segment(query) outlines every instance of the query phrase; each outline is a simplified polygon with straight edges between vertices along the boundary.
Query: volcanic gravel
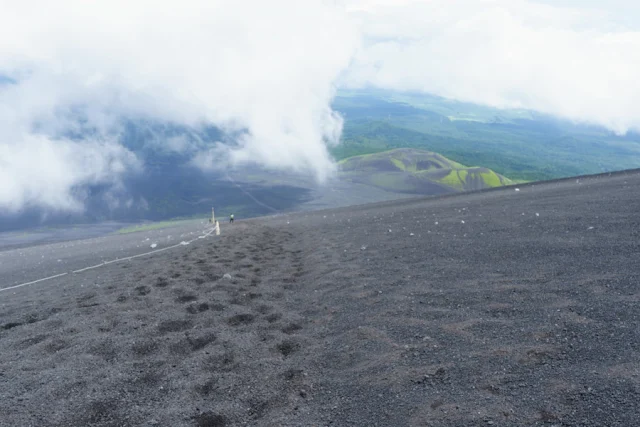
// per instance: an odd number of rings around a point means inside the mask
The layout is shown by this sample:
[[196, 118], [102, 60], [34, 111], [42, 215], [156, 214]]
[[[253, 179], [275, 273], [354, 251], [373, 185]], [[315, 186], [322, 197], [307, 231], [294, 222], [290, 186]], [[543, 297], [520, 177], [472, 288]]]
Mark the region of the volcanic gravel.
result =
[[395, 202], [222, 224], [222, 235], [149, 256], [0, 293], [0, 426], [626, 426], [640, 426], [640, 172], [574, 179], [437, 198]]

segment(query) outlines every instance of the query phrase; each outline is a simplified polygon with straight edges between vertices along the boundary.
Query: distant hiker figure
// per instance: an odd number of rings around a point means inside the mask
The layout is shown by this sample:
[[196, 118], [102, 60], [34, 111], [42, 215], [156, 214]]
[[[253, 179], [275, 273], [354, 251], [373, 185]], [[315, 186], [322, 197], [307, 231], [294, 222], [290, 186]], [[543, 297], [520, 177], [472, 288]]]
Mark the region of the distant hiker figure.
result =
[[232, 223], [234, 222], [234, 215], [232, 214], [231, 213], [229, 222]]

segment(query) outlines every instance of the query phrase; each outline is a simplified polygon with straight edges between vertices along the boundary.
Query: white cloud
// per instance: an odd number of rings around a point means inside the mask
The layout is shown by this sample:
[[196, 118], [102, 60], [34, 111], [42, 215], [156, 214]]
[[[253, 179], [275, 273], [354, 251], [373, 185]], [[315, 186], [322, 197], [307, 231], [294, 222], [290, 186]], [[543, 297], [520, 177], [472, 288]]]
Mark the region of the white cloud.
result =
[[78, 184], [96, 184], [109, 183], [118, 184], [117, 179], [125, 170], [139, 167], [134, 156], [115, 143], [101, 143], [93, 141], [78, 142], [67, 140], [52, 140], [44, 136], [28, 135], [14, 144], [0, 144], [0, 200], [2, 211], [15, 212], [26, 206], [39, 206], [49, 210], [82, 211], [82, 189], [78, 188]]
[[[63, 208], [78, 207], [70, 189], [84, 183], [117, 181], [119, 171], [107, 168], [95, 174], [67, 152], [70, 142], [55, 137], [73, 130], [78, 124], [68, 118], [74, 110], [83, 109], [88, 126], [95, 127], [101, 138], [117, 135], [118, 117], [141, 118], [190, 126], [213, 124], [228, 130], [247, 130], [227, 159], [237, 163], [249, 161], [275, 167], [310, 171], [322, 180], [333, 168], [325, 144], [338, 141], [342, 122], [330, 109], [336, 76], [347, 67], [359, 37], [342, 8], [321, 0], [230, 1], [210, 0], [180, 2], [138, 1], [89, 2], [82, 0], [67, 0], [54, 3], [46, 1], [4, 2], [0, 16], [0, 73], [17, 81], [16, 85], [0, 85], [0, 121], [9, 125], [0, 129], [3, 172], [10, 179], [0, 181], [0, 208], [18, 208], [30, 204]], [[74, 150], [87, 150], [107, 163], [115, 155], [124, 165], [131, 154], [123, 150], [98, 150], [98, 145], [86, 141], [74, 143]], [[47, 169], [70, 173], [60, 180], [45, 180]], [[27, 155], [27, 147], [47, 148], [49, 156]], [[25, 170], [26, 179], [13, 179], [13, 174]], [[170, 148], [177, 148], [179, 141], [173, 141]]]
[[[620, 133], [640, 128], [640, 79], [640, 31], [629, 31], [613, 8], [571, 7], [574, 3], [565, 0], [564, 7], [522, 0], [429, 0], [379, 1], [355, 0], [349, 4], [365, 35], [365, 46], [357, 53], [357, 58], [346, 79], [347, 84], [354, 86], [370, 85], [401, 90], [423, 91], [461, 100], [501, 107], [521, 107], [606, 126]], [[630, 10], [639, 10], [628, 2]]]
[[[88, 2], [84, 0], [30, 1], [3, 2], [0, 17], [0, 76], [10, 77], [15, 83], [0, 77], [0, 210], [18, 210], [28, 205], [60, 209], [82, 209], [77, 190], [86, 184], [116, 185], [123, 174], [138, 164], [131, 153], [117, 144], [118, 120], [123, 117], [195, 127], [209, 123], [234, 132], [246, 130], [235, 148], [220, 148], [200, 154], [194, 161], [202, 167], [218, 164], [256, 162], [268, 167], [311, 171], [320, 179], [331, 173], [333, 166], [325, 145], [338, 141], [343, 121], [329, 108], [336, 83], [420, 91], [500, 107], [522, 107], [607, 126], [619, 132], [640, 128], [640, 19], [640, 9], [635, 3], [613, 0], [615, 7], [594, 1], [504, 0], [197, 0], [178, 2], [141, 0]], [[65, 136], [79, 127], [74, 116], [79, 110], [93, 133], [90, 140], [72, 140]], [[167, 142], [168, 150], [180, 150], [187, 141], [177, 138]]]

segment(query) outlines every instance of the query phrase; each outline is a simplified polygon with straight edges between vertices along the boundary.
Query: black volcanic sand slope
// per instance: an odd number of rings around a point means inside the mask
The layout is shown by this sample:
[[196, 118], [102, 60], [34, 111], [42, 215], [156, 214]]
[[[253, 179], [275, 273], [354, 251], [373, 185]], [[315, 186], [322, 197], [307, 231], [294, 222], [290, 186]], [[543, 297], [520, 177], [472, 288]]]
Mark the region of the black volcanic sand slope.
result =
[[70, 276], [0, 294], [0, 426], [460, 426], [640, 426], [640, 173], [630, 173], [609, 177], [585, 178], [434, 199], [407, 201], [247, 221], [223, 228], [223, 236], [150, 258]]

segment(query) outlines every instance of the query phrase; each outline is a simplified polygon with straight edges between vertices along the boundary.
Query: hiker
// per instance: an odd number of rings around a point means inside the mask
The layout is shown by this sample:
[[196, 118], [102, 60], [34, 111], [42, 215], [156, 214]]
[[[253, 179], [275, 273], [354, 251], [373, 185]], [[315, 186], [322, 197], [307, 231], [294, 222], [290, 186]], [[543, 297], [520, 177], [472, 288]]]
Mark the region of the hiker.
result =
[[234, 215], [232, 214], [231, 213], [229, 222], [232, 223], [234, 222]]

